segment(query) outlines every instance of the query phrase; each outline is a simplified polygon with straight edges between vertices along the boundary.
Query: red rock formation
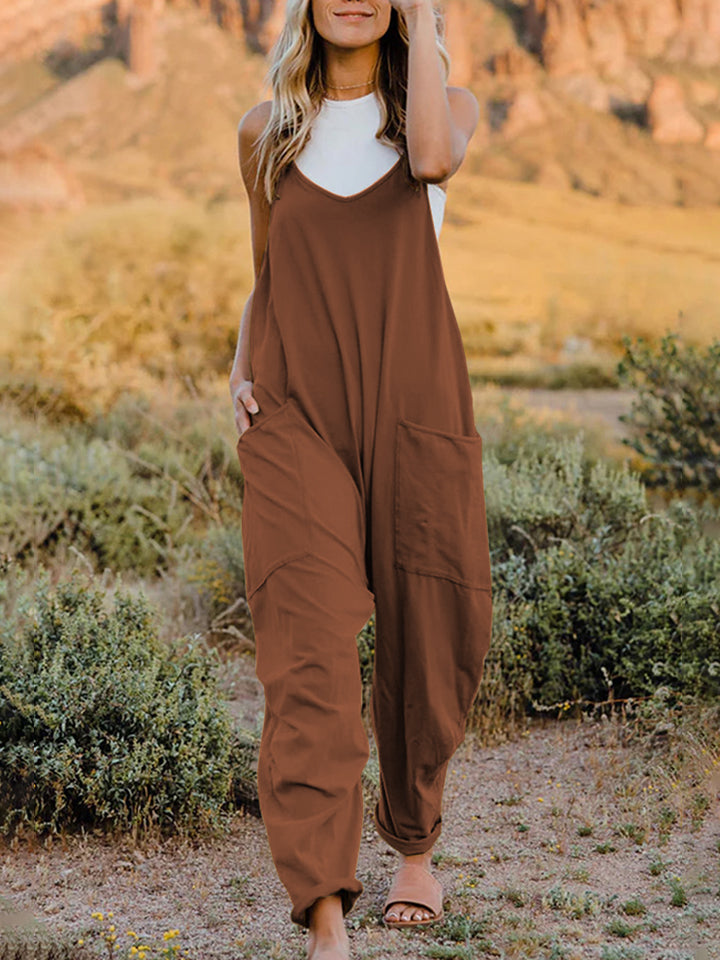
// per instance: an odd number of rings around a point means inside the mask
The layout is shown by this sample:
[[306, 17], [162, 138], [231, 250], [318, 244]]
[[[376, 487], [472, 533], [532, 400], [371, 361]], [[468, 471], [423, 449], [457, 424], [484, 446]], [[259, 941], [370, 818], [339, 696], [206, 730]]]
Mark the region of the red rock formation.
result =
[[709, 125], [704, 143], [704, 145], [707, 149], [720, 151], [720, 122], [714, 122]]
[[504, 50], [493, 55], [490, 61], [491, 72], [496, 76], [514, 78], [531, 76], [538, 73], [539, 67], [536, 60], [527, 51], [520, 47], [509, 47]]
[[719, 88], [715, 84], [701, 80], [692, 80], [690, 83], [690, 96], [693, 102], [699, 106], [705, 106], [716, 103], [718, 100], [720, 92]]
[[539, 53], [549, 73], [560, 76], [586, 70], [591, 66], [610, 74], [620, 72], [628, 55], [640, 55], [652, 58], [659, 57], [706, 66], [720, 64], [720, 0], [606, 0], [602, 4], [596, 0], [528, 0], [525, 10], [525, 26], [532, 48]]
[[527, 24], [528, 30], [541, 54], [543, 64], [550, 74], [563, 75], [586, 70], [590, 65], [590, 53], [588, 37], [578, 0], [529, 0], [526, 8], [528, 20]]
[[680, 29], [680, 18], [677, 0], [616, 0], [617, 9], [628, 39], [629, 49], [632, 54], [653, 58], [661, 56], [665, 49], [669, 39]]
[[541, 126], [545, 124], [548, 118], [547, 114], [536, 91], [529, 89], [517, 91], [509, 102], [505, 121], [502, 127], [502, 134], [504, 138], [511, 138], [534, 126]]
[[627, 36], [617, 7], [608, 3], [600, 5], [589, 4], [583, 13], [589, 44], [589, 57], [591, 62], [602, 71], [610, 75], [616, 75], [625, 68], [627, 57]]
[[157, 19], [160, 12], [161, 0], [133, 0], [129, 15], [129, 30], [127, 60], [130, 71], [137, 76], [143, 78], [150, 78], [156, 74], [158, 65], [157, 34]]
[[13, 151], [0, 150], [0, 205], [15, 209], [37, 208], [47, 210], [57, 208], [78, 208], [84, 205], [84, 194], [76, 176], [70, 171], [69, 166], [44, 144], [34, 143]]
[[705, 133], [703, 126], [687, 109], [683, 89], [678, 80], [670, 75], [661, 75], [656, 80], [647, 103], [648, 119], [654, 141], [661, 143], [697, 143], [703, 140]]
[[464, 0], [447, 0], [444, 11], [445, 25], [445, 41], [451, 62], [451, 74], [448, 81], [453, 85], [462, 86], [468, 86], [473, 80], [473, 58], [468, 29], [469, 12]]

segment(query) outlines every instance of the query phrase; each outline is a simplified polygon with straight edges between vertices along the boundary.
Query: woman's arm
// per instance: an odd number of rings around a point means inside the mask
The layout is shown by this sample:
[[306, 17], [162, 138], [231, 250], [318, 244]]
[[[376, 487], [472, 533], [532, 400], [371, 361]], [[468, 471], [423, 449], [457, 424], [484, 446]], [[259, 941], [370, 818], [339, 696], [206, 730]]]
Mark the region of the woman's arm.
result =
[[390, 0], [405, 17], [409, 34], [408, 83], [406, 110], [406, 132], [410, 165], [413, 175], [434, 184], [448, 179], [461, 166], [469, 142], [477, 126], [479, 118], [479, 106], [476, 98], [470, 90], [460, 87], [446, 87], [440, 58], [437, 51], [432, 0]]
[[[255, 178], [257, 171], [257, 162], [253, 152], [256, 140], [262, 132], [269, 116], [272, 101], [265, 101], [248, 111], [242, 118], [238, 128], [238, 149], [240, 169], [247, 192], [250, 206], [251, 232], [255, 279], [259, 276], [268, 236], [269, 208], [261, 183], [255, 188]], [[254, 288], [244, 307], [240, 323], [235, 356], [229, 380], [229, 385], [234, 407], [236, 426], [240, 434], [250, 425], [248, 412], [257, 414], [259, 407], [253, 395], [248, 360], [249, 330]]]

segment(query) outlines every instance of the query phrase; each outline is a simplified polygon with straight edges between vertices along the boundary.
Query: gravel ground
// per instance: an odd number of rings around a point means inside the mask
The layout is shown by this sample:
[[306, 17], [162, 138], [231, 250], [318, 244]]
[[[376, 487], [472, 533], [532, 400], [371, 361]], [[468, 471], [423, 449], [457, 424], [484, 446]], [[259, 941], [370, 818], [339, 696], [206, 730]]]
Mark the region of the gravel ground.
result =
[[[371, 793], [367, 794], [365, 827], [358, 868], [365, 890], [347, 919], [354, 958], [422, 957], [593, 958], [600, 960], [717, 960], [720, 956], [720, 759], [701, 752], [686, 759], [683, 782], [674, 781], [664, 748], [625, 742], [618, 723], [539, 720], [514, 741], [484, 747], [471, 732], [451, 762], [445, 793], [442, 834], [436, 846], [434, 871], [445, 887], [445, 922], [424, 931], [386, 931], [380, 921], [382, 902], [398, 857], [375, 833], [371, 817]], [[304, 958], [306, 934], [289, 921], [290, 902], [275, 873], [261, 819], [238, 814], [227, 837], [195, 844], [174, 840], [142, 849], [98, 837], [72, 838], [32, 848], [25, 842], [0, 852], [0, 929], [14, 925], [92, 940], [92, 931], [108, 925], [90, 917], [93, 911], [110, 912], [120, 944], [129, 945], [128, 929], [161, 945], [164, 931], [178, 930], [175, 942], [195, 960]]]

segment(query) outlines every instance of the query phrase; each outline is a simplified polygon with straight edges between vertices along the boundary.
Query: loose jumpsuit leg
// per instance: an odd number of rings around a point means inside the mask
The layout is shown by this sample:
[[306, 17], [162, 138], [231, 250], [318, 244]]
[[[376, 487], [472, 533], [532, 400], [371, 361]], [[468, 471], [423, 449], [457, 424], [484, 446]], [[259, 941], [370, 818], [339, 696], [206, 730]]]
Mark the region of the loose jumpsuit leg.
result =
[[372, 599], [354, 570], [342, 570], [326, 559], [310, 556], [281, 565], [253, 596], [254, 617], [260, 626], [257, 637], [257, 673], [265, 692], [265, 716], [258, 762], [258, 786], [260, 805], [277, 871], [292, 900], [291, 920], [308, 927], [307, 909], [318, 897], [341, 893], [344, 915], [349, 911], [364, 888], [355, 875], [361, 839], [363, 819], [362, 773], [370, 752], [361, 713], [362, 688], [356, 636], [372, 612]]
[[255, 392], [264, 415], [241, 437], [237, 447], [245, 477], [243, 516], [246, 585], [256, 638], [256, 672], [265, 692], [265, 714], [258, 761], [258, 793], [274, 863], [292, 901], [291, 920], [309, 927], [308, 909], [318, 897], [340, 893], [345, 915], [364, 889], [356, 874], [363, 820], [362, 772], [370, 754], [362, 715], [362, 684], [356, 636], [372, 614], [374, 601], [364, 569], [365, 528], [361, 497], [349, 473], [332, 447], [311, 427], [292, 398], [279, 402], [259, 384]]

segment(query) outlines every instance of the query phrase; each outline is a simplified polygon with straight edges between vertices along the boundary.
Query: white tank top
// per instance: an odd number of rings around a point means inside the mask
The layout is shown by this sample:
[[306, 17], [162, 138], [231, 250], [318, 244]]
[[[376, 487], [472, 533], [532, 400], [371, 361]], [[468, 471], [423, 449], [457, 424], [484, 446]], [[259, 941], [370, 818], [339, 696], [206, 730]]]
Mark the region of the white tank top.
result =
[[[349, 100], [332, 100], [324, 97], [322, 106], [313, 124], [311, 137], [296, 158], [295, 163], [302, 174], [328, 191], [343, 196], [349, 196], [370, 186], [393, 166], [399, 155], [395, 148], [379, 142], [374, 135], [380, 123], [380, 108], [375, 94], [373, 90], [369, 94]], [[436, 234], [439, 235], [443, 220], [447, 192], [437, 184], [427, 183], [427, 193]]]

